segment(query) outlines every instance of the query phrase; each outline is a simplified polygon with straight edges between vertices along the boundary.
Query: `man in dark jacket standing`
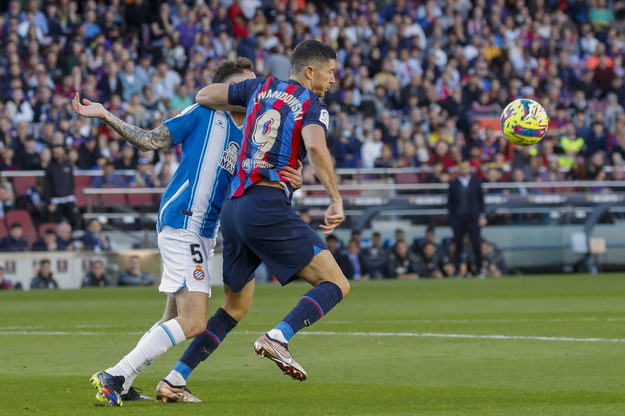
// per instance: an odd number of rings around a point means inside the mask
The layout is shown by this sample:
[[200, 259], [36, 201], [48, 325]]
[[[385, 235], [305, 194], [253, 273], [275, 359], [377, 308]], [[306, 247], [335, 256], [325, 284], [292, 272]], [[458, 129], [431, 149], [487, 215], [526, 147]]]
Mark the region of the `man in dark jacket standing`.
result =
[[55, 218], [55, 222], [61, 222], [64, 218], [76, 230], [78, 223], [78, 217], [74, 187], [74, 176], [73, 169], [66, 157], [65, 149], [61, 146], [57, 145], [52, 148], [52, 160], [45, 171], [44, 190], [43, 188], [44, 199], [48, 205], [48, 210]]
[[464, 246], [464, 237], [467, 233], [473, 247], [475, 258], [475, 265], [473, 271], [474, 276], [481, 274], [480, 266], [482, 262], [481, 260], [480, 239], [480, 228], [486, 224], [483, 193], [480, 180], [471, 175], [471, 164], [466, 160], [460, 163], [458, 178], [450, 182], [448, 194], [448, 208], [450, 224], [453, 231], [455, 246], [457, 250], [455, 259], [456, 261], [456, 271], [460, 270], [460, 263]]

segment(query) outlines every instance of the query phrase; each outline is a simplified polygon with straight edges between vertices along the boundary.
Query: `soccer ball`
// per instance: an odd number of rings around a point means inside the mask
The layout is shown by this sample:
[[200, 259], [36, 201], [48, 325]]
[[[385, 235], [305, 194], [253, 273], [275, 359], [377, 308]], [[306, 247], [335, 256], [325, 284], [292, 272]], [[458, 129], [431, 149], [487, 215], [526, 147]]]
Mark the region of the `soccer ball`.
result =
[[508, 104], [503, 111], [500, 118], [501, 128], [504, 135], [509, 141], [517, 145], [528, 146], [535, 144], [545, 136], [549, 122], [549, 117], [542, 105], [533, 100], [524, 98], [515, 100]]

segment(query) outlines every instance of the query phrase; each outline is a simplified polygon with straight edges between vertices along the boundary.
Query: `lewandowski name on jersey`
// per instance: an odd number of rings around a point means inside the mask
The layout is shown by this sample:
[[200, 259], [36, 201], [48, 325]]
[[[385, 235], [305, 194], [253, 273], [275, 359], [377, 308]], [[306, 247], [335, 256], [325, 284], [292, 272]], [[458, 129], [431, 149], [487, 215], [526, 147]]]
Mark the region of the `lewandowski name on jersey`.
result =
[[298, 99], [294, 96], [284, 91], [280, 91], [266, 90], [259, 93], [256, 98], [256, 102], [262, 99], [267, 99], [272, 98], [283, 102], [288, 105], [293, 113], [294, 121], [300, 120], [303, 116], [303, 112], [302, 105]]

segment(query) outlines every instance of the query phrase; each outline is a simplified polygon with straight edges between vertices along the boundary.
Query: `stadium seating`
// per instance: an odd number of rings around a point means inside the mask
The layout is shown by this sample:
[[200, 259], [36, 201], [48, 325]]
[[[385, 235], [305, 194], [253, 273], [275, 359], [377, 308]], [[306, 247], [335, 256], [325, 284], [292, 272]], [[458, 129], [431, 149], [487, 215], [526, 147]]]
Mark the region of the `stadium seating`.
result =
[[34, 176], [17, 176], [12, 178], [12, 180], [15, 196], [22, 196], [27, 194], [28, 189], [34, 186], [37, 178]]
[[88, 204], [88, 198], [83, 192], [84, 189], [89, 187], [91, 182], [92, 176], [75, 175], [74, 178], [75, 187], [76, 205], [80, 208], [85, 208]]
[[8, 230], [5, 224], [5, 222], [0, 220], [0, 239], [8, 234]]
[[24, 237], [28, 242], [31, 246], [38, 237], [37, 231], [34, 225], [30, 215], [28, 211], [19, 209], [8, 211], [5, 215], [5, 223], [7, 227], [10, 227], [12, 224], [17, 223], [21, 225], [24, 233]]
[[[126, 194], [120, 193], [115, 193], [111, 194], [105, 194], [100, 196], [101, 200], [101, 205], [107, 207], [111, 208], [115, 208], [121, 206], [126, 206], [128, 203], [126, 198]], [[124, 189], [117, 186], [109, 185], [104, 185], [101, 189]]]
[[57, 224], [53, 222], [46, 222], [38, 225], [37, 229], [38, 231], [38, 235], [42, 238], [46, 231], [51, 230], [56, 231]]
[[157, 204], [156, 199], [154, 194], [142, 193], [127, 193], [128, 202], [131, 207], [138, 209], [143, 209], [153, 207]]

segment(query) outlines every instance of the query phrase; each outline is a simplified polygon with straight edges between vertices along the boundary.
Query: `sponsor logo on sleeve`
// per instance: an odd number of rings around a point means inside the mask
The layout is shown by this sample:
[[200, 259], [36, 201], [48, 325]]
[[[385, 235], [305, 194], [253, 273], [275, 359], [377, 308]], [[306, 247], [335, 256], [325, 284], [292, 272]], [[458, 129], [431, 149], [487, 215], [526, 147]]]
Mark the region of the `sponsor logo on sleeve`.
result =
[[324, 109], [320, 111], [319, 121], [322, 122], [325, 126], [327, 130], [329, 127], [329, 114], [327, 110], [326, 109]]

